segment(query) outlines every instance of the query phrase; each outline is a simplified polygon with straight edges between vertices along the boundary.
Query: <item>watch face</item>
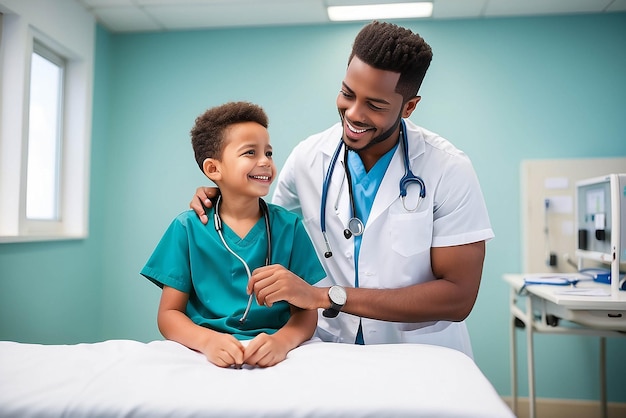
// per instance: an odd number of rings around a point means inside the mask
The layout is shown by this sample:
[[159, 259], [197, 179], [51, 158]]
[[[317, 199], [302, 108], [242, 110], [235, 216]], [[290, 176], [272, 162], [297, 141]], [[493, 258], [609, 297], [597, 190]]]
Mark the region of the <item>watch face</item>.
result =
[[329, 290], [329, 296], [332, 302], [339, 305], [344, 305], [346, 301], [347, 297], [347, 296], [346, 292], [344, 288], [339, 286], [332, 286]]

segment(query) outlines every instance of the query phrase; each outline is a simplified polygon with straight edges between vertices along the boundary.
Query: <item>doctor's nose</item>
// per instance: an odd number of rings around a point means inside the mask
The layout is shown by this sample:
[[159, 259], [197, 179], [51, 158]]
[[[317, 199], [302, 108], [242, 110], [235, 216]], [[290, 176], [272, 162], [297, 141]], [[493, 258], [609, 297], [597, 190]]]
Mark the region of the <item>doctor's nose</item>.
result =
[[362, 121], [367, 120], [365, 110], [362, 105], [356, 103], [356, 102], [345, 108], [344, 115], [350, 122], [355, 123], [362, 123]]

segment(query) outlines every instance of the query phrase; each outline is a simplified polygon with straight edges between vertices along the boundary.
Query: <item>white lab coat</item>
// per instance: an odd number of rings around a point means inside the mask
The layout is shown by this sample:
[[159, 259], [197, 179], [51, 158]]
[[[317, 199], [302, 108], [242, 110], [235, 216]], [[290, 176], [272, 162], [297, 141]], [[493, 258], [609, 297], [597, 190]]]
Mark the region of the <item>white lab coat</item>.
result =
[[[473, 168], [467, 156], [446, 140], [406, 120], [409, 148], [409, 158], [412, 171], [425, 181], [427, 195], [415, 212], [405, 210], [399, 197], [399, 181], [404, 173], [402, 147], [397, 148], [375, 198], [362, 238], [359, 260], [359, 286], [365, 288], [398, 288], [435, 279], [430, 266], [430, 248], [464, 244], [491, 239], [493, 234], [481, 190]], [[318, 286], [340, 285], [353, 288], [355, 282], [354, 253], [354, 240], [344, 238], [343, 233], [351, 214], [349, 195], [341, 157], [337, 163], [330, 183], [326, 208], [326, 230], [333, 253], [331, 258], [323, 258], [326, 248], [320, 228], [320, 213], [322, 186], [332, 156], [341, 138], [342, 126], [338, 123], [325, 131], [310, 137], [296, 146], [281, 170], [272, 202], [301, 213], [305, 224], [328, 275]], [[365, 344], [410, 342], [440, 345], [458, 349], [472, 357], [471, 345], [465, 322], [438, 321], [422, 323], [398, 323], [361, 318]], [[337, 318], [329, 319], [320, 315], [316, 335], [325, 341], [354, 343], [359, 324], [360, 317], [341, 312]], [[406, 206], [410, 209], [415, 205], [420, 186], [410, 185], [408, 191]]]

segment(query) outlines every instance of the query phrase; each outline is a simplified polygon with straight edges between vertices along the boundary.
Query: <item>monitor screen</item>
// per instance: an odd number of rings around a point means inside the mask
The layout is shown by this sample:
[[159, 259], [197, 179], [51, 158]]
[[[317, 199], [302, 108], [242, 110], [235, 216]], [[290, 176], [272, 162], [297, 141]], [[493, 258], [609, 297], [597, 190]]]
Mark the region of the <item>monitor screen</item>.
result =
[[576, 216], [577, 228], [577, 256], [610, 263], [613, 258], [615, 244], [617, 243], [621, 253], [620, 262], [626, 263], [626, 239], [625, 235], [626, 223], [626, 174], [616, 174], [581, 181], [576, 184], [576, 206], [577, 212]]

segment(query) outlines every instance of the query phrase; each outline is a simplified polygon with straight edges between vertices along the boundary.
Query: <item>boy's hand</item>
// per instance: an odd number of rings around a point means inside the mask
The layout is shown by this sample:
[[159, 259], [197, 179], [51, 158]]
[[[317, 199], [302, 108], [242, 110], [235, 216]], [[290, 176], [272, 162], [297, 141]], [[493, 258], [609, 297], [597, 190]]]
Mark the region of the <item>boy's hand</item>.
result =
[[208, 220], [204, 207], [210, 208], [212, 205], [211, 199], [215, 198], [219, 193], [219, 189], [215, 187], [200, 187], [196, 189], [196, 192], [191, 201], [189, 205], [190, 208], [193, 209], [200, 219], [203, 224], [207, 224]]
[[224, 368], [241, 365], [244, 363], [244, 347], [236, 338], [229, 334], [219, 333], [215, 332], [207, 343], [206, 343], [201, 351], [211, 363]]
[[286, 344], [282, 342], [277, 335], [269, 335], [265, 333], [261, 333], [251, 340], [245, 348], [243, 362], [251, 366], [266, 367], [274, 366], [285, 359], [289, 351]]

